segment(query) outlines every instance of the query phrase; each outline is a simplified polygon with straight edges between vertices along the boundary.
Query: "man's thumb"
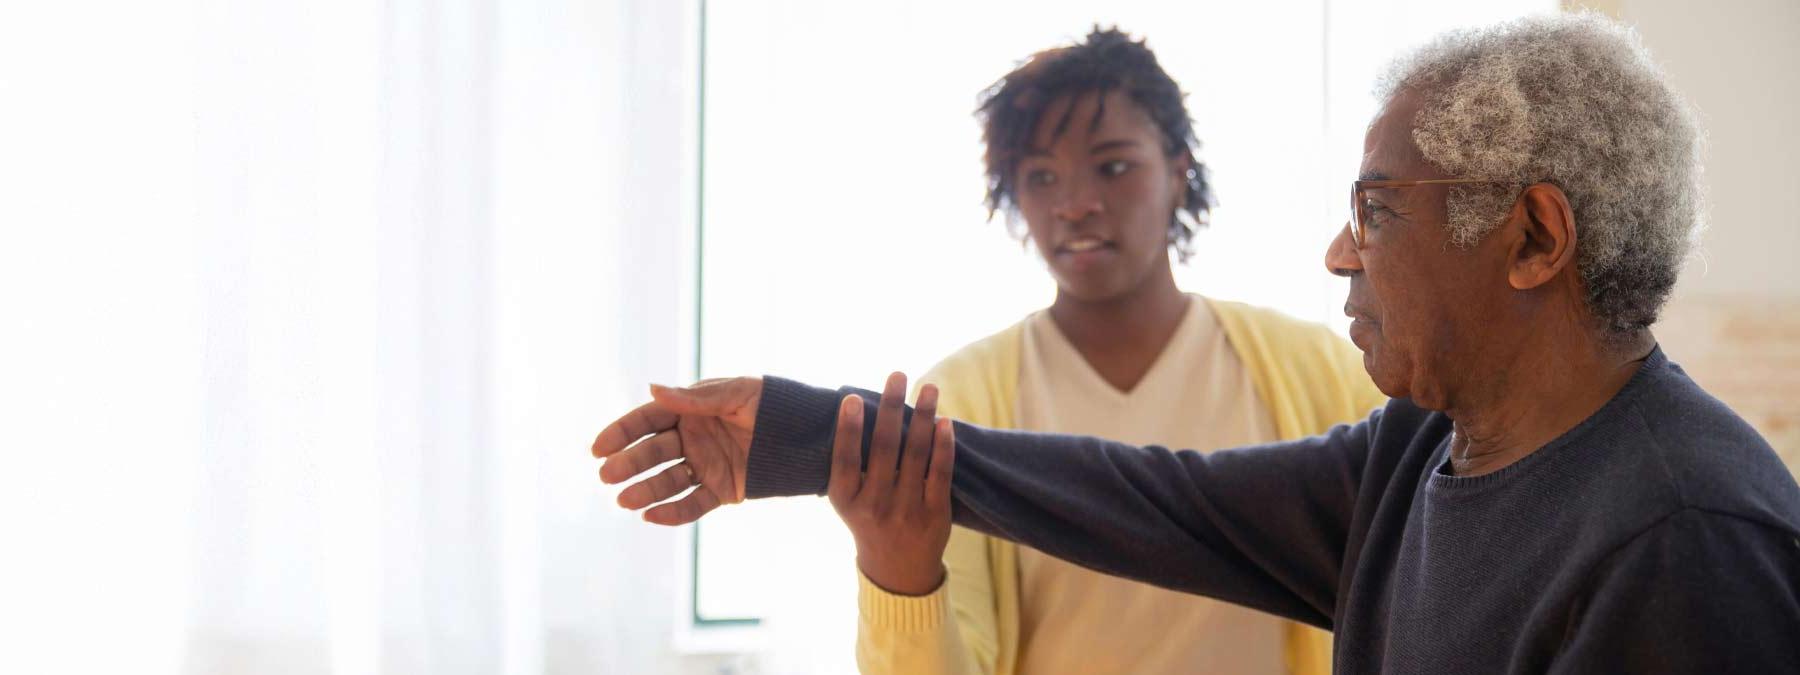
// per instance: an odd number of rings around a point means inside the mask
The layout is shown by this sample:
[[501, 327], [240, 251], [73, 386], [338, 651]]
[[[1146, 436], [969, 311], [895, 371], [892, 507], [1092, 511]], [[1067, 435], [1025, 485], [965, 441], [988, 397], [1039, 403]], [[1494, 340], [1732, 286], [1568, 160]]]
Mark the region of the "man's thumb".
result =
[[673, 412], [684, 415], [722, 416], [730, 413], [733, 407], [721, 387], [672, 387], [653, 383], [650, 387], [653, 399]]

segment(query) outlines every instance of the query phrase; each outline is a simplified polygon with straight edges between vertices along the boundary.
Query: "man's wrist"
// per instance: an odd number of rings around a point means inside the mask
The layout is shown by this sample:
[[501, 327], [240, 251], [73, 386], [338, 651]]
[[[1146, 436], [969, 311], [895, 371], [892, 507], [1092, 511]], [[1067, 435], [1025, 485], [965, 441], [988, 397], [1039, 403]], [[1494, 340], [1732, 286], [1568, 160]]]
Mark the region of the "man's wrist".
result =
[[746, 498], [824, 494], [829, 481], [831, 440], [835, 427], [839, 396], [836, 392], [773, 376], [764, 376], [755, 423], [746, 460]]

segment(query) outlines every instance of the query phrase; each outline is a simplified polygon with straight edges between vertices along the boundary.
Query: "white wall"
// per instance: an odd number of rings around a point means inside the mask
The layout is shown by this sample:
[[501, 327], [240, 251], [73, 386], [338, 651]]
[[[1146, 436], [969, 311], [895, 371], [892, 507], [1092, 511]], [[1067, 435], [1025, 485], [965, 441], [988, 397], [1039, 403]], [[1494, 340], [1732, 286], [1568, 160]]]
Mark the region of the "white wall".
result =
[[1791, 0], [1735, 0], [1701, 3], [1678, 0], [1624, 0], [1617, 15], [1635, 27], [1676, 86], [1699, 109], [1708, 141], [1704, 158], [1711, 209], [1711, 229], [1704, 234], [1703, 257], [1682, 277], [1681, 294], [1749, 293], [1800, 296], [1800, 275], [1792, 272], [1795, 254], [1800, 254], [1800, 163], [1794, 160], [1800, 156], [1800, 4]]
[[1679, 0], [1610, 0], [1578, 3], [1608, 13], [1634, 26], [1680, 92], [1698, 109], [1707, 138], [1703, 156], [1710, 217], [1698, 254], [1685, 271], [1655, 331], [1670, 355], [1701, 384], [1752, 422], [1800, 475], [1800, 273], [1795, 273], [1794, 258], [1800, 249], [1800, 148], [1800, 4], [1790, 0], [1736, 0], [1702, 3]]

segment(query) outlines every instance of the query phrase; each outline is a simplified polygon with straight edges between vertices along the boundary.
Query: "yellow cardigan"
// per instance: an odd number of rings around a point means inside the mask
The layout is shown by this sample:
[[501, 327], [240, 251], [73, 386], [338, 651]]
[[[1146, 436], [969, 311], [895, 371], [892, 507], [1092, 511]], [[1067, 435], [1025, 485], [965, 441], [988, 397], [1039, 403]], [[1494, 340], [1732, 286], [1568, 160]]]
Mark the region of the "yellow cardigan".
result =
[[[944, 559], [949, 575], [946, 583], [930, 595], [914, 597], [889, 594], [862, 577], [859, 593], [858, 665], [865, 675], [901, 674], [1014, 675], [1019, 654], [1019, 565], [1016, 544], [955, 526]], [[1207, 299], [1284, 440], [1319, 434], [1335, 424], [1358, 421], [1387, 401], [1368, 379], [1358, 350], [1322, 326], [1250, 305]], [[970, 423], [995, 428], [1014, 428], [1022, 322], [964, 348], [944, 360], [918, 381], [936, 383], [940, 387], [939, 413]], [[1300, 675], [1327, 675], [1331, 669], [1330, 635], [1306, 625], [1289, 623], [1284, 653], [1290, 671]]]

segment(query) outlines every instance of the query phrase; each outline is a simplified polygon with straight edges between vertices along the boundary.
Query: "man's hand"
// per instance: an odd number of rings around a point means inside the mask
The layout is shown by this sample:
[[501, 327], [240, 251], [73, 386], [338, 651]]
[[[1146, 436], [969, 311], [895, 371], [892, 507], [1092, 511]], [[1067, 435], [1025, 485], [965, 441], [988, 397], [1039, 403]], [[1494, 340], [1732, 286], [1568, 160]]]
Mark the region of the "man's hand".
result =
[[905, 375], [895, 372], [887, 381], [878, 410], [865, 473], [862, 469], [861, 447], [864, 412], [861, 397], [847, 396], [839, 409], [828, 494], [831, 504], [852, 532], [856, 544], [858, 565], [868, 579], [887, 591], [905, 595], [926, 595], [942, 584], [946, 572], [941, 561], [951, 528], [950, 479], [954, 461], [954, 439], [950, 419], [936, 419], [937, 388], [930, 384], [922, 388], [901, 449]]
[[635, 510], [666, 500], [695, 485], [700, 487], [678, 501], [658, 505], [643, 514], [646, 521], [667, 526], [693, 522], [720, 505], [744, 501], [747, 460], [763, 383], [758, 377], [705, 380], [687, 388], [652, 387], [653, 401], [633, 410], [601, 430], [592, 447], [593, 455], [604, 460], [600, 470], [601, 481], [610, 484], [625, 482], [669, 461], [682, 460], [653, 476], [626, 488], [618, 497], [619, 506]]

